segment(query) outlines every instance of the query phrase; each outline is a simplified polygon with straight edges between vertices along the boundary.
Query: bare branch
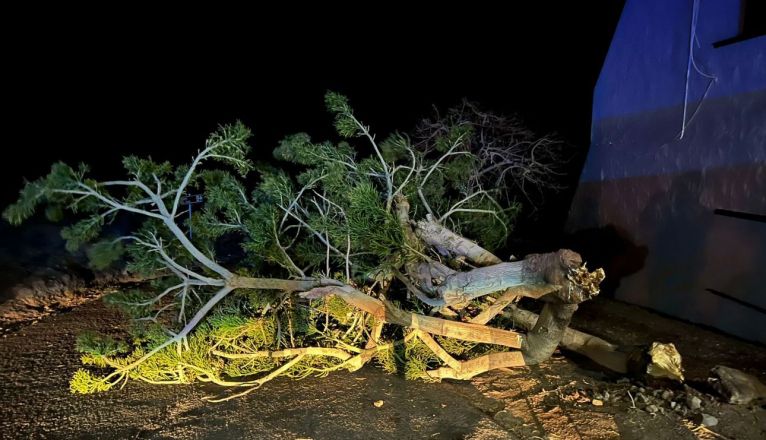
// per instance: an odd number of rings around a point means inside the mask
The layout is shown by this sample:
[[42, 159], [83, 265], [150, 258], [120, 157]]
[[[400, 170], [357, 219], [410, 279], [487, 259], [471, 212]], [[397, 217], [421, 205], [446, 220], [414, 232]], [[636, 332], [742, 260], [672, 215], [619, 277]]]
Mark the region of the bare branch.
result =
[[385, 176], [384, 177], [386, 184], [387, 191], [386, 206], [386, 210], [390, 211], [393, 199], [393, 180], [388, 165], [383, 157], [381, 152], [375, 140], [373, 135], [369, 132], [369, 128], [360, 123], [354, 116], [353, 114], [349, 113], [348, 115], [354, 122], [370, 142], [383, 168]]

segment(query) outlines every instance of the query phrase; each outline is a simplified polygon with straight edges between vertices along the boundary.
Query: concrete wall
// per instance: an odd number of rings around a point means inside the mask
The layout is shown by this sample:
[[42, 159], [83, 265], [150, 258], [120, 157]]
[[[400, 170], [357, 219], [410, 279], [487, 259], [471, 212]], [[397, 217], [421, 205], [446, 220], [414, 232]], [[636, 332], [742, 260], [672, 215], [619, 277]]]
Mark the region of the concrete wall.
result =
[[[761, 216], [748, 220], [715, 214], [716, 208], [766, 216], [766, 36], [716, 48], [713, 43], [738, 35], [739, 2], [734, 0], [699, 0], [692, 65], [688, 62], [694, 0], [628, 0], [594, 92], [592, 143], [567, 224], [571, 233], [591, 239], [592, 255], [597, 255], [604, 234], [619, 237], [618, 249], [601, 249], [608, 276], [616, 298], [706, 325], [749, 339], [766, 343], [766, 224]], [[687, 123], [683, 124], [685, 106]]]

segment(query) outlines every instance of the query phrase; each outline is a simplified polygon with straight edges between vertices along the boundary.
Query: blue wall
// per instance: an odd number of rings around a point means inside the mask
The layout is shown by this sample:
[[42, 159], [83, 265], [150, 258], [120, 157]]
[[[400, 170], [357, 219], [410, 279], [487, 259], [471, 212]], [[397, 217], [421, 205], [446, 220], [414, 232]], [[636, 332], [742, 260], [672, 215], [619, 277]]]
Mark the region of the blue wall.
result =
[[[592, 150], [605, 150], [590, 155], [589, 159], [603, 154], [609, 156], [609, 139], [598, 134], [599, 126], [611, 118], [624, 118], [638, 114], [672, 108], [678, 111], [674, 125], [669, 119], [666, 132], [652, 134], [651, 141], [624, 147], [647, 151], [660, 148], [664, 143], [674, 141], [681, 132], [693, 4], [693, 0], [629, 0], [626, 4], [594, 93]], [[716, 76], [717, 80], [710, 87], [705, 100], [712, 100], [766, 90], [766, 37], [761, 37], [718, 48], [713, 48], [713, 43], [735, 36], [738, 32], [740, 2], [736, 0], [700, 0], [696, 29], [697, 41], [694, 45], [694, 59], [700, 71]], [[678, 163], [671, 164], [677, 170], [702, 169], [711, 166], [749, 163], [766, 160], [766, 149], [762, 142], [758, 148], [735, 148], [716, 155], [698, 156], [693, 149], [688, 155], [678, 155]], [[583, 171], [582, 180], [589, 181], [668, 172], [668, 164], [656, 161], [653, 155], [635, 155], [630, 168], [605, 166], [589, 161]], [[687, 119], [696, 110], [711, 80], [698, 73], [692, 65], [689, 77], [689, 91], [687, 105]], [[760, 102], [757, 112], [763, 112], [765, 103]], [[618, 145], [616, 153], [620, 154], [621, 149]]]
[[[641, 252], [632, 252], [631, 270], [620, 274], [619, 265], [613, 263], [617, 298], [643, 305], [689, 320], [710, 325], [746, 338], [766, 342], [766, 315], [710, 293], [709, 288], [766, 309], [766, 283], [762, 282], [766, 265], [766, 223], [715, 216], [715, 208], [766, 215], [766, 36], [716, 48], [712, 44], [738, 35], [740, 1], [732, 0], [698, 0], [693, 56], [696, 66], [691, 66], [688, 77], [688, 95], [685, 103], [694, 0], [627, 0], [594, 93], [591, 146], [567, 223], [571, 232], [609, 228]], [[681, 137], [685, 106], [687, 120]]]

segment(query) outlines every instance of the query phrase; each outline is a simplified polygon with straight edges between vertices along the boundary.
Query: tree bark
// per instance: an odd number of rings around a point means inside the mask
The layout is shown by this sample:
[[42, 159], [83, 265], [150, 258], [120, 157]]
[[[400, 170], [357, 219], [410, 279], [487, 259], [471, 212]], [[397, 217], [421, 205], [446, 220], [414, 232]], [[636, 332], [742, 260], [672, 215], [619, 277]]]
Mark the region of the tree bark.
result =
[[481, 325], [450, 320], [417, 314], [400, 309], [388, 301], [382, 301], [357, 290], [349, 286], [328, 286], [315, 288], [300, 295], [304, 298], [315, 299], [331, 295], [335, 295], [351, 305], [372, 315], [377, 319], [387, 323], [399, 325], [436, 335], [468, 341], [500, 345], [513, 348], [520, 348], [522, 344], [522, 335], [515, 332]]
[[415, 233], [425, 243], [433, 247], [442, 255], [456, 257], [464, 257], [475, 265], [484, 266], [499, 264], [502, 260], [490, 252], [484, 249], [474, 242], [455, 233], [436, 222], [429, 215], [426, 220], [421, 220], [417, 222]]
[[[666, 344], [655, 342], [647, 346], [641, 347], [623, 348], [598, 337], [570, 328], [565, 328], [561, 337], [560, 343], [563, 348], [586, 356], [600, 365], [618, 373], [627, 374], [648, 375], [653, 377], [684, 381], [683, 370], [681, 364], [681, 358], [673, 344]], [[540, 321], [539, 316], [532, 312], [521, 309], [514, 305], [510, 305], [505, 315], [510, 318], [520, 327], [526, 329], [534, 329]]]
[[[501, 264], [450, 275], [445, 283], [450, 286], [460, 286], [458, 279], [463, 281], [462, 291], [491, 293], [504, 286], [503, 281], [510, 278], [501, 276], [499, 281], [482, 279], [479, 275], [496, 276], [508, 267], [513, 267], [510, 273], [519, 274], [518, 282], [527, 284], [509, 289], [501, 298], [505, 300], [510, 297], [527, 296], [546, 300], [542, 315], [532, 325], [527, 335], [483, 325], [487, 322], [460, 322], [404, 311], [387, 301], [377, 299], [350, 286], [330, 286], [316, 287], [300, 295], [310, 299], [335, 295], [351, 305], [372, 315], [379, 321], [403, 326], [414, 330], [416, 334], [447, 366], [427, 373], [433, 378], [468, 378], [492, 368], [537, 364], [549, 358], [558, 345], [565, 332], [578, 303], [594, 295], [593, 282], [597, 286], [603, 276], [603, 271], [588, 273], [580, 264], [580, 256], [572, 251], [563, 250], [552, 254], [535, 254], [521, 262]], [[431, 335], [436, 335], [468, 341], [491, 344], [520, 349], [520, 352], [493, 353], [463, 362], [456, 360], [438, 345]], [[487, 313], [480, 321], [492, 319]], [[503, 265], [501, 270], [488, 270]], [[467, 273], [471, 276], [458, 276]]]
[[537, 292], [539, 287], [549, 287], [555, 291], [560, 301], [564, 303], [579, 303], [598, 293], [597, 285], [603, 278], [603, 272], [594, 271], [596, 289], [575, 285], [570, 278], [574, 273], [581, 271], [582, 261], [580, 255], [570, 250], [561, 250], [555, 253], [541, 254], [533, 254], [521, 261], [502, 263], [465, 272], [456, 272], [446, 278], [444, 282], [435, 289], [439, 297], [443, 299], [446, 305], [463, 303], [488, 294], [520, 286], [530, 286], [527, 290], [518, 290], [521, 295]]
[[303, 291], [319, 286], [332, 285], [342, 285], [342, 283], [336, 280], [323, 278], [292, 280], [269, 278], [256, 278], [234, 275], [226, 281], [226, 285], [232, 289], [243, 288], [270, 290], [280, 290], [288, 292]]

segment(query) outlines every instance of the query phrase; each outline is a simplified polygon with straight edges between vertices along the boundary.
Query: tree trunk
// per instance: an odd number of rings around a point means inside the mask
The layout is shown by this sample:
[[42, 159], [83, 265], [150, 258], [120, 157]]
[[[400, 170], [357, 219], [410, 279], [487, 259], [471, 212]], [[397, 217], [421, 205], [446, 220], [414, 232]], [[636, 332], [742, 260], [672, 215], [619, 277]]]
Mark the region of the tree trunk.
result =
[[415, 234], [428, 245], [432, 246], [441, 254], [445, 256], [460, 256], [464, 257], [476, 265], [481, 266], [495, 265], [502, 262], [502, 260], [490, 252], [482, 248], [478, 244], [455, 233], [436, 222], [429, 215], [426, 220], [421, 220], [417, 222], [417, 226], [415, 230]]
[[[676, 350], [673, 344], [666, 344], [654, 342], [648, 346], [622, 348], [598, 337], [570, 328], [565, 328], [560, 340], [561, 346], [565, 349], [584, 355], [599, 364], [613, 371], [623, 374], [629, 373], [682, 381], [684, 380], [680, 354]], [[526, 329], [535, 329], [541, 320], [536, 313], [521, 309], [514, 305], [510, 305], [505, 315], [510, 318], [520, 327]], [[545, 308], [540, 316], [545, 316]]]
[[[478, 322], [463, 322], [423, 315], [402, 310], [390, 302], [372, 297], [350, 286], [329, 286], [317, 287], [301, 294], [303, 298], [313, 299], [335, 295], [349, 304], [372, 315], [379, 321], [410, 328], [447, 366], [428, 372], [429, 376], [436, 378], [468, 378], [494, 368], [537, 364], [549, 358], [559, 343], [565, 332], [578, 303], [599, 292], [593, 288], [603, 279], [603, 271], [599, 270], [589, 274], [581, 265], [580, 255], [568, 250], [562, 250], [555, 253], [533, 255], [521, 262], [503, 263], [466, 272], [452, 272], [437, 290], [443, 293], [451, 291], [470, 292], [469, 298], [516, 286], [506, 291], [503, 297], [527, 296], [546, 300], [543, 312], [526, 335], [485, 325], [492, 318], [487, 314]], [[450, 355], [430, 336], [435, 335], [480, 343], [493, 344], [519, 349], [519, 352], [494, 353], [466, 361], [458, 361]], [[449, 296], [440, 298], [446, 304], [455, 298], [464, 299], [468, 296]], [[502, 307], [492, 312], [498, 314]]]

